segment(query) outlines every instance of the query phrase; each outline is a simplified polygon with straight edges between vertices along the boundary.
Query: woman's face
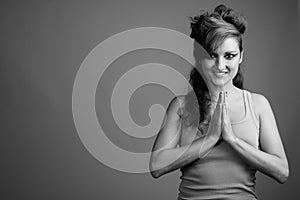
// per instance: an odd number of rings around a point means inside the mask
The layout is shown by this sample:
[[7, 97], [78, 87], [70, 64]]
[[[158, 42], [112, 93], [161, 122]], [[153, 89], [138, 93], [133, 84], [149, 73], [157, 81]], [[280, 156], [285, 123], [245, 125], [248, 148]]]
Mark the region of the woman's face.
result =
[[237, 74], [239, 65], [242, 61], [242, 52], [240, 52], [239, 45], [237, 39], [233, 37], [228, 37], [224, 41], [211, 55], [204, 57], [200, 60], [201, 68], [201, 74], [205, 81], [207, 85], [218, 87], [223, 86], [228, 84], [232, 84], [232, 81], [236, 74]]

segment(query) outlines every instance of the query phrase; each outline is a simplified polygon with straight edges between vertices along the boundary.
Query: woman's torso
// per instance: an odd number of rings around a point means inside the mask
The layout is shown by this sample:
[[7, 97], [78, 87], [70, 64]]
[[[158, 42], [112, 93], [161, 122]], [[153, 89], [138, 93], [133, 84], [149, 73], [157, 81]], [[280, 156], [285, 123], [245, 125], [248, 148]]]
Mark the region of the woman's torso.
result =
[[[223, 141], [219, 141], [211, 150], [211, 151], [202, 158], [195, 161], [181, 168], [180, 170], [182, 174], [179, 189], [178, 199], [256, 199], [255, 186], [255, 170], [251, 169], [230, 146]], [[242, 93], [241, 103], [231, 106], [232, 110], [230, 110], [232, 127], [234, 134], [256, 148], [258, 148], [259, 144], [258, 140], [259, 136], [259, 123], [252, 106], [251, 94], [247, 91], [243, 90]], [[199, 137], [195, 128], [189, 128], [182, 125], [182, 132], [179, 144], [180, 145], [190, 144], [195, 138]]]

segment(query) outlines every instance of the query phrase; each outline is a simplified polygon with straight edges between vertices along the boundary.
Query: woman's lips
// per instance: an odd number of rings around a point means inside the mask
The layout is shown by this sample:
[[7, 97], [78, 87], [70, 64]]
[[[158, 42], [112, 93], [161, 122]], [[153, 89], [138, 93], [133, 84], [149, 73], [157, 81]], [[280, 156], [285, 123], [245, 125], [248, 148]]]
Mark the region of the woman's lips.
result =
[[214, 72], [214, 74], [218, 77], [222, 77], [227, 75], [229, 73], [226, 71], [217, 71], [219, 72]]

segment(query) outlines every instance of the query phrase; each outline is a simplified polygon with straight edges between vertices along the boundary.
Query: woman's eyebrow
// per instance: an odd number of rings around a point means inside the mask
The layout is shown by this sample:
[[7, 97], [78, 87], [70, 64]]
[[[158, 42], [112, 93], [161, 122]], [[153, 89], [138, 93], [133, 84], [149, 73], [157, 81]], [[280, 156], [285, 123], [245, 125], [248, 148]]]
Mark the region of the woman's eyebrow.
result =
[[234, 50], [232, 51], [227, 51], [224, 53], [238, 53], [238, 51]]

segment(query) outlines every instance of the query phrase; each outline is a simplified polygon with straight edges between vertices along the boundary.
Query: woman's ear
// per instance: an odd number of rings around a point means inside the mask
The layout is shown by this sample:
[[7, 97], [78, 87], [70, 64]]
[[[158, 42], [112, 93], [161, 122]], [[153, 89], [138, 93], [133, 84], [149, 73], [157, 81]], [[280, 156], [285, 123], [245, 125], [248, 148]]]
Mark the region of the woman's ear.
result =
[[239, 64], [241, 64], [241, 63], [243, 59], [243, 55], [244, 51], [241, 51], [240, 56]]

